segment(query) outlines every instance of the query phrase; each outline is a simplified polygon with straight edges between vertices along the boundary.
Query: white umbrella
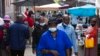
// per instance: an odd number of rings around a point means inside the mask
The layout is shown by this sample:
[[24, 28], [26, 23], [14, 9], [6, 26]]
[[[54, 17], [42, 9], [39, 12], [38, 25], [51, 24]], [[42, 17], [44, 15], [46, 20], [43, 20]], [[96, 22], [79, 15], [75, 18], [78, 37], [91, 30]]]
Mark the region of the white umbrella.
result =
[[53, 4], [48, 4], [40, 6], [38, 6], [37, 5], [36, 10], [54, 10], [65, 9], [69, 7], [69, 5], [67, 4], [62, 5], [55, 3], [51, 3]]

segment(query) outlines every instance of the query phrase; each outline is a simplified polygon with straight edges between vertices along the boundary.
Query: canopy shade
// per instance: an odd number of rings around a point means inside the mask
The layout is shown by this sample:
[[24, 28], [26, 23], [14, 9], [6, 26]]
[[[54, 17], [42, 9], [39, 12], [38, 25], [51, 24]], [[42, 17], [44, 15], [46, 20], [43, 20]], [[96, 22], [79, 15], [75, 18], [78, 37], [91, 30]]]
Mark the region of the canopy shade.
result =
[[12, 3], [13, 4], [17, 6], [38, 6], [46, 4], [54, 3], [54, 1], [52, 0], [27, 0], [23, 1], [20, 1]]
[[51, 3], [53, 4], [49, 4], [40, 6], [35, 7], [37, 11], [38, 10], [54, 10], [65, 9], [71, 7], [67, 4], [62, 5], [55, 3]]
[[73, 7], [66, 10], [69, 14], [72, 14], [76, 16], [92, 16], [96, 15], [95, 10], [96, 12], [96, 7], [93, 5], [88, 4], [86, 5], [77, 7]]

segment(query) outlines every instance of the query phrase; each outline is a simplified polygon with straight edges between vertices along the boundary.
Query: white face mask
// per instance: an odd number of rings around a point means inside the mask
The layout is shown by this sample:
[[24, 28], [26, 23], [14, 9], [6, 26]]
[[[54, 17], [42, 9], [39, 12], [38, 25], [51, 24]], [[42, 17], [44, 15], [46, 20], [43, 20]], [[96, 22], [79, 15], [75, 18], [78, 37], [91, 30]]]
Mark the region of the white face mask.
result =
[[53, 28], [49, 28], [49, 31], [54, 32], [58, 29], [55, 27], [51, 27]]
[[44, 23], [40, 23], [40, 26], [44, 26], [46, 24]]

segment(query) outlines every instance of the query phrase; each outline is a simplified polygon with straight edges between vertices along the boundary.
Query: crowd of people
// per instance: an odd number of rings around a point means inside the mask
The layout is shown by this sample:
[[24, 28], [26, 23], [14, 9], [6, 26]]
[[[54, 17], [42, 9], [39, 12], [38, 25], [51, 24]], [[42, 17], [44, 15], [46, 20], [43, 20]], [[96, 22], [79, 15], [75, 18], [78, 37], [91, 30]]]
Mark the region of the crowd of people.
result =
[[[96, 19], [97, 19], [96, 17], [92, 17], [90, 21], [90, 25], [89, 26], [85, 25], [82, 24], [82, 19], [79, 19], [79, 21], [77, 25], [76, 26], [76, 27], [71, 24], [71, 19], [70, 15], [66, 14], [62, 15], [64, 14], [60, 14], [53, 16], [52, 15], [49, 19], [45, 17], [45, 13], [42, 13], [38, 19], [37, 21], [33, 16], [33, 12], [32, 11], [28, 11], [28, 8], [23, 16], [22, 14], [16, 16], [15, 21], [11, 21], [11, 19], [9, 15], [5, 15], [4, 18], [0, 18], [0, 56], [2, 56], [2, 49], [4, 49], [8, 51], [8, 53], [5, 53], [9, 56], [24, 56], [24, 53], [26, 48], [27, 40], [29, 40], [31, 42], [32, 39], [32, 49], [33, 54], [36, 53], [36, 56], [72, 56], [70, 55], [75, 54], [75, 56], [81, 56], [81, 54], [79, 54], [79, 46], [84, 47], [82, 50], [84, 51], [84, 56], [96, 56], [97, 54], [97, 28]], [[85, 37], [90, 38], [94, 38], [94, 47], [92, 48], [85, 48], [84, 43], [84, 41]]]

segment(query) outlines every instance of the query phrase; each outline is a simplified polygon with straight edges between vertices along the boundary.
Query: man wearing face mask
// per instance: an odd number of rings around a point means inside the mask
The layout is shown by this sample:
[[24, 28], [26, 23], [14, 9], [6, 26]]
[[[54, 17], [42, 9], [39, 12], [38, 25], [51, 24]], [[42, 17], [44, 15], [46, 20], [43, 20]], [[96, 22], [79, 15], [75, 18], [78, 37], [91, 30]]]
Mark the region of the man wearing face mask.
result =
[[43, 34], [41, 37], [38, 47], [38, 50], [45, 56], [71, 56], [69, 53], [69, 49], [71, 48], [72, 44], [68, 37], [67, 37], [66, 33], [62, 31], [57, 29], [57, 21], [54, 19], [50, 19], [48, 23], [49, 29], [44, 33]]
[[[40, 39], [41, 35], [48, 29], [48, 27], [45, 22], [44, 18], [40, 18], [39, 20], [39, 24], [35, 24], [35, 27], [32, 33], [33, 41], [32, 43], [33, 53], [36, 51], [36, 48]], [[37, 50], [37, 52], [38, 52], [38, 51]], [[38, 55], [38, 54], [37, 53], [37, 55]]]
[[91, 24], [88, 28], [86, 33], [85, 34], [87, 38], [93, 38], [94, 40], [94, 47], [92, 48], [85, 48], [85, 55], [83, 56], [97, 56], [97, 33], [98, 35], [97, 30], [97, 26], [96, 21], [97, 23], [96, 18], [92, 18], [90, 21], [90, 25]]
[[[66, 34], [67, 36], [68, 34], [68, 37], [70, 40], [72, 42], [75, 55], [78, 56], [78, 46], [76, 42], [77, 38], [76, 40], [76, 36], [74, 28], [70, 23], [70, 19], [69, 15], [63, 15], [63, 21], [62, 19], [63, 22], [59, 24], [58, 24], [57, 28], [60, 30], [64, 31]], [[70, 53], [71, 55], [73, 54], [71, 53]], [[71, 48], [70, 50], [72, 50]]]

